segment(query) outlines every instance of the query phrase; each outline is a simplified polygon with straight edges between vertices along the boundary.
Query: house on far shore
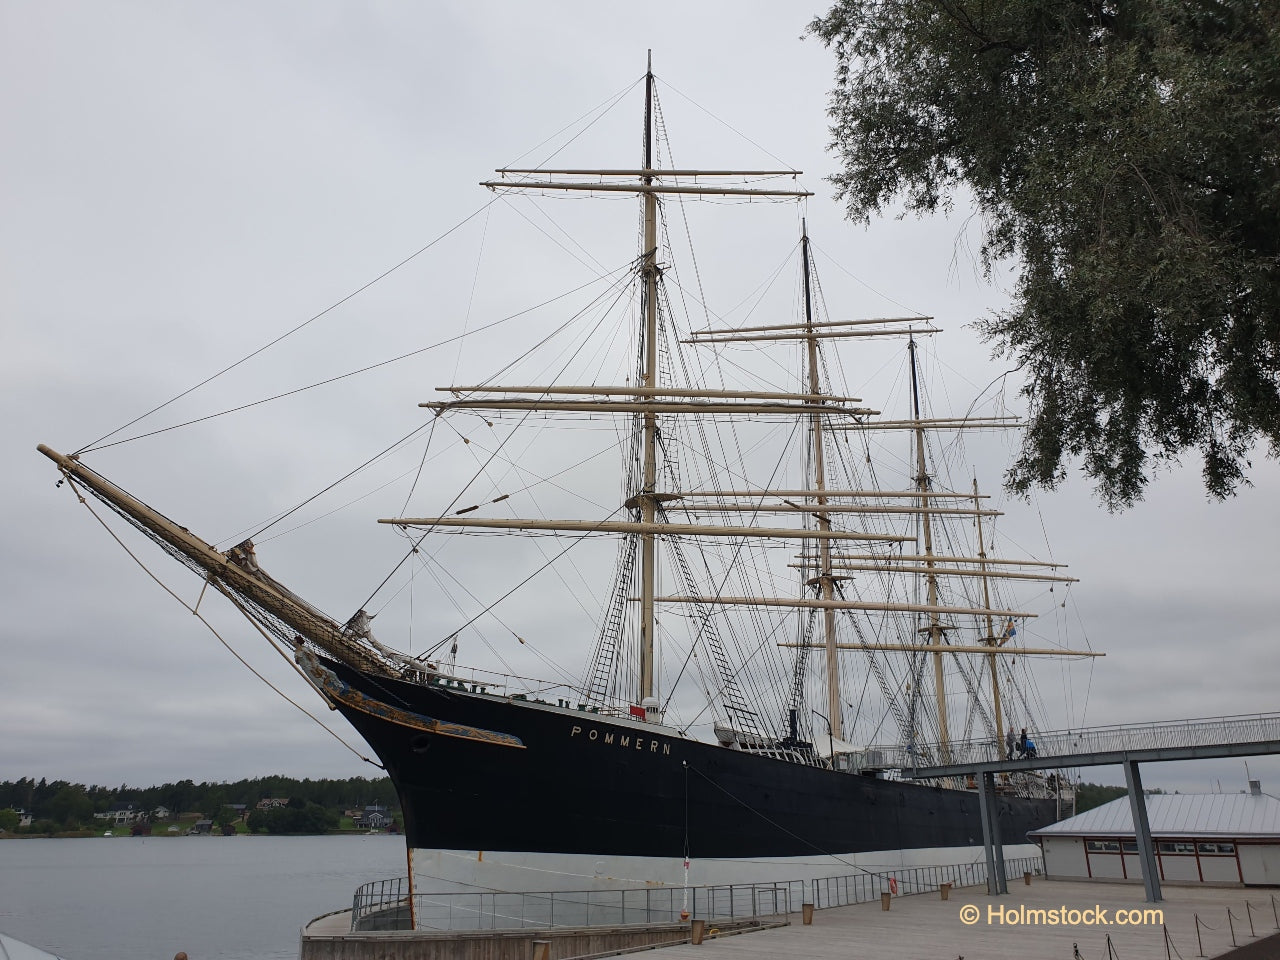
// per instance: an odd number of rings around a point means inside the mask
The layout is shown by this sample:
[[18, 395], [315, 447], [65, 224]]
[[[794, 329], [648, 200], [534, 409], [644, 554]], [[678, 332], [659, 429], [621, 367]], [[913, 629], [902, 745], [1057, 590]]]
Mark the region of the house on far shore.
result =
[[246, 804], [227, 804], [226, 806], [232, 809], [236, 814], [237, 818], [243, 820], [247, 818], [248, 808]]
[[113, 819], [115, 827], [121, 827], [129, 825], [140, 819], [146, 820], [146, 813], [137, 802], [123, 801], [112, 805], [109, 811], [109, 819]]
[[287, 807], [289, 801], [288, 798], [263, 798], [256, 803], [256, 808], [260, 810], [265, 810], [275, 808]]
[[364, 821], [370, 829], [382, 829], [387, 825], [388, 819], [386, 815], [378, 812], [368, 814]]
[[198, 821], [191, 827], [189, 831], [191, 835], [210, 835], [212, 830], [213, 824], [212, 820], [207, 819], [203, 819]]
[[165, 806], [161, 805], [155, 808], [152, 812], [152, 819], [160, 821], [169, 819], [171, 815], [170, 809]]
[[33, 815], [22, 810], [17, 810], [19, 820], [18, 824], [19, 828], [25, 828], [30, 827], [33, 821]]

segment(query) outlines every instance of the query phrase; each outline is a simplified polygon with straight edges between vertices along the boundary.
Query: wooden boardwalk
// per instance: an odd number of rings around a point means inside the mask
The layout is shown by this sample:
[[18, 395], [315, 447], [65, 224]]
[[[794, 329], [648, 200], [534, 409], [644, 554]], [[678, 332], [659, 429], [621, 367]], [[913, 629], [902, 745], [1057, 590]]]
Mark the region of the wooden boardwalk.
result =
[[[1006, 960], [1072, 960], [1075, 945], [1084, 960], [1104, 960], [1108, 957], [1106, 937], [1110, 936], [1115, 955], [1124, 960], [1166, 960], [1165, 927], [1172, 942], [1170, 956], [1193, 960], [1200, 955], [1194, 916], [1199, 915], [1205, 957], [1219, 957], [1233, 950], [1227, 914], [1232, 911], [1237, 945], [1251, 944], [1277, 933], [1272, 896], [1280, 902], [1280, 890], [1253, 888], [1164, 887], [1164, 903], [1147, 904], [1141, 884], [1056, 881], [1035, 878], [1030, 886], [1011, 879], [1009, 896], [989, 897], [982, 886], [953, 890], [947, 902], [936, 893], [894, 898], [887, 913], [878, 902], [816, 911], [812, 925], [805, 927], [794, 913], [789, 927], [657, 949], [652, 960], [778, 960], [803, 957], [818, 960]], [[1024, 911], [1105, 909], [1109, 925], [1035, 923]], [[1116, 910], [1163, 910], [1162, 923], [1116, 924]], [[978, 921], [969, 926], [961, 920], [961, 909], [977, 910]], [[1026, 922], [998, 922], [1000, 908]], [[1249, 913], [1257, 936], [1250, 938]]]

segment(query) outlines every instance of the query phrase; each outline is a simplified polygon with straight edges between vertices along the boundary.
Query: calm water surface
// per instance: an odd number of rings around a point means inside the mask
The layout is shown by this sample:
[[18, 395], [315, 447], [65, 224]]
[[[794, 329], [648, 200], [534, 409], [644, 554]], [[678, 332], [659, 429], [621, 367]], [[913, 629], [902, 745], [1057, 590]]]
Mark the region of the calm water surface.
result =
[[71, 960], [170, 960], [180, 950], [194, 960], [295, 960], [300, 928], [313, 917], [349, 906], [355, 888], [364, 883], [406, 874], [404, 838], [387, 835], [315, 837], [191, 837], [48, 839], [12, 839], [0, 841], [0, 931]]

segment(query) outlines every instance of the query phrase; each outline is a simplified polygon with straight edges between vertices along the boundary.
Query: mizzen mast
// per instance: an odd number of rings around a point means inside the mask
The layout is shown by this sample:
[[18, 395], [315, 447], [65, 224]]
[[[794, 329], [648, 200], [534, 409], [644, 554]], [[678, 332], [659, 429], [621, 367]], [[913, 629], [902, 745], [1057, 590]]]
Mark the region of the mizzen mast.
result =
[[[996, 745], [1002, 745], [1005, 741], [1001, 699], [996, 657], [993, 652], [988, 658], [988, 663], [992, 687], [992, 702], [996, 731]], [[979, 568], [982, 578], [984, 605], [990, 609], [990, 581], [987, 575], [986, 555], [981, 518], [976, 517], [976, 529], [978, 553], [980, 560]], [[987, 628], [985, 641], [993, 648], [999, 645], [999, 641], [995, 635], [993, 616], [989, 613], [986, 617]], [[979, 490], [976, 476], [973, 481], [973, 495], [976, 506], [978, 502]]]

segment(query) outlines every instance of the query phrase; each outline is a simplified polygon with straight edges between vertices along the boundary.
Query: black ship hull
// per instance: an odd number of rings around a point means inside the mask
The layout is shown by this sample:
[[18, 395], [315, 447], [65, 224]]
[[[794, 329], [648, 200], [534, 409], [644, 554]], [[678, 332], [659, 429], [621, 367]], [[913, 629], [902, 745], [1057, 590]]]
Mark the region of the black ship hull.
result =
[[[380, 757], [400, 796], [408, 845], [422, 849], [514, 851], [595, 856], [722, 859], [811, 857], [875, 851], [982, 846], [983, 838], [977, 793], [828, 770], [688, 739], [665, 727], [573, 709], [491, 695], [456, 685], [424, 685], [368, 675], [336, 662], [323, 662], [354, 697], [335, 698], [336, 705]], [[1001, 835], [1006, 844], [1025, 844], [1027, 832], [1055, 821], [1054, 800], [998, 796]]]

